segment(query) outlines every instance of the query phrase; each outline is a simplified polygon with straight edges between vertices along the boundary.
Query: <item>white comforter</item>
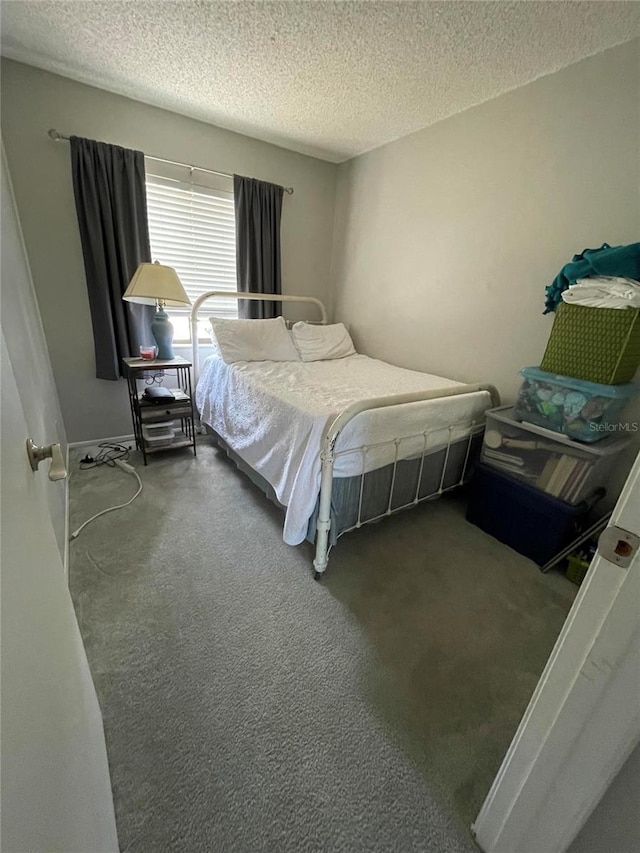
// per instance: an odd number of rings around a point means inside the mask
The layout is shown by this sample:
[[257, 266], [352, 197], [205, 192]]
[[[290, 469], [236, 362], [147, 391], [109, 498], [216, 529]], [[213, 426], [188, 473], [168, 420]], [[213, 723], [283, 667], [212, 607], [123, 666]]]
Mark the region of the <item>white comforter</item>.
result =
[[[218, 357], [212, 356], [205, 361], [196, 391], [196, 402], [203, 422], [213, 428], [243, 459], [272, 485], [279, 501], [287, 507], [283, 536], [285, 543], [296, 545], [304, 540], [319, 491], [321, 466], [320, 453], [324, 429], [332, 419], [351, 403], [368, 398], [456, 386], [460, 383], [432, 375], [404, 369], [361, 355], [354, 355], [341, 359], [313, 362], [241, 362], [228, 366]], [[335, 476], [352, 476], [364, 470], [372, 470], [394, 461], [394, 444], [369, 449], [364, 457], [359, 448], [403, 436], [412, 436], [429, 428], [428, 447], [444, 446], [451, 425], [481, 420], [490, 398], [486, 391], [473, 394], [381, 409], [360, 414], [346, 426], [336, 445]], [[399, 456], [405, 458], [422, 451], [423, 439], [401, 444]], [[468, 426], [454, 429], [454, 438], [468, 433]]]

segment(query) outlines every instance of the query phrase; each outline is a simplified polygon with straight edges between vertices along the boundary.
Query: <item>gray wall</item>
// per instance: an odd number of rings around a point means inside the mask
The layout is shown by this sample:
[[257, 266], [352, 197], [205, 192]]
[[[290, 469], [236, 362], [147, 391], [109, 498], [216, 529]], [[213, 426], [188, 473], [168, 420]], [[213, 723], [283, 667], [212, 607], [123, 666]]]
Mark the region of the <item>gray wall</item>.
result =
[[[545, 287], [577, 251], [604, 243], [625, 244], [640, 239], [640, 40], [636, 39], [352, 160], [339, 167], [332, 270], [335, 318], [348, 324], [359, 351], [407, 367], [466, 381], [490, 381], [498, 387], [505, 402], [512, 402], [521, 381], [517, 371], [523, 366], [540, 364], [554, 316], [542, 316]], [[636, 432], [632, 450], [621, 459], [611, 484], [610, 498], [616, 497], [640, 444], [640, 434]], [[630, 421], [640, 421], [640, 401], [628, 409]]]
[[[3, 147], [1, 174], [1, 305], [1, 325], [12, 363], [22, 407], [35, 444], [61, 443], [63, 454], [66, 450], [66, 434], [41, 320], [24, 246]], [[65, 481], [52, 482], [41, 478], [54, 531], [60, 553], [64, 556], [65, 508]]]
[[570, 847], [567, 853], [636, 853], [640, 846], [640, 745], [636, 747], [624, 765]]
[[68, 143], [55, 143], [46, 136], [51, 126], [66, 134], [76, 134], [139, 149], [148, 154], [230, 173], [235, 172], [295, 187], [295, 195], [285, 196], [282, 224], [283, 291], [313, 295], [327, 302], [330, 297], [330, 263], [335, 193], [336, 166], [63, 78], [10, 60], [2, 60], [2, 131], [50, 354], [69, 440], [77, 441], [132, 433], [124, 383], [95, 380], [92, 335], [83, 266], [72, 192]]
[[637, 39], [340, 165], [334, 244], [335, 317], [349, 324], [361, 351], [401, 365], [465, 381], [484, 380], [496, 384], [509, 401], [521, 382], [516, 370], [540, 362], [553, 319], [542, 315], [545, 287], [575, 252], [607, 242], [622, 244], [638, 240], [640, 233], [639, 43]]

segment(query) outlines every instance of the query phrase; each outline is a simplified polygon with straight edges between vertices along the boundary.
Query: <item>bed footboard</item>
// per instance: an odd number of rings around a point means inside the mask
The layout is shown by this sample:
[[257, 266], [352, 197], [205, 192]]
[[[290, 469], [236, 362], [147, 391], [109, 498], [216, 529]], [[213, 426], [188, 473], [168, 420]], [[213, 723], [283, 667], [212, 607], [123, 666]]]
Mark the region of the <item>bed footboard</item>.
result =
[[[442, 469], [437, 489], [427, 495], [421, 491], [422, 473], [427, 452], [429, 436], [433, 430], [427, 429], [416, 435], [391, 440], [387, 443], [396, 445], [386, 510], [371, 518], [362, 518], [362, 509], [366, 453], [371, 449], [365, 446], [359, 449], [363, 461], [357, 521], [350, 529], [354, 529], [438, 496], [465, 481], [470, 449], [474, 437], [484, 426], [483, 422], [477, 423], [470, 421], [465, 424], [457, 423], [449, 426]], [[316, 536], [315, 557], [313, 561], [315, 579], [319, 580], [327, 569], [330, 546], [329, 537], [331, 526], [331, 509], [334, 478], [334, 465], [338, 454], [335, 449], [337, 440], [348, 423], [363, 412], [398, 405], [423, 402], [448, 397], [484, 392], [490, 395], [492, 408], [500, 404], [499, 393], [493, 385], [486, 384], [456, 386], [419, 393], [396, 395], [356, 402], [337, 416], [328, 428], [323, 439], [321, 455], [321, 481]], [[399, 450], [400, 440], [422, 437], [422, 454], [418, 456], [419, 468], [414, 495], [409, 501], [400, 505], [394, 504], [394, 488], [398, 464], [401, 460]], [[460, 478], [452, 486], [446, 479], [448, 458], [454, 430], [465, 426], [468, 430], [468, 443]]]

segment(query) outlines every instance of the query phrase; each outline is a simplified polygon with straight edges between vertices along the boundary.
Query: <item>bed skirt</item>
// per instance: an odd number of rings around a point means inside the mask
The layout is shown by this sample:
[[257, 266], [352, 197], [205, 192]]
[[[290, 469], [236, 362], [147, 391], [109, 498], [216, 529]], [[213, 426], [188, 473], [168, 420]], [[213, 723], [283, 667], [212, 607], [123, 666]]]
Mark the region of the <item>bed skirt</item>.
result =
[[[368, 519], [374, 519], [412, 503], [415, 499], [421, 463], [420, 459], [398, 460], [396, 474], [393, 480], [393, 463], [365, 474], [362, 489], [362, 505], [360, 507], [361, 475], [346, 477], [335, 477], [333, 481], [329, 543], [335, 545], [340, 535], [356, 527], [359, 516], [362, 524]], [[441, 448], [425, 456], [417, 498], [423, 500], [433, 495], [434, 500], [442, 492], [460, 485], [464, 471], [464, 482], [468, 480], [480, 453], [483, 435], [479, 433], [472, 436], [470, 448], [468, 436], [451, 443], [448, 453], [446, 448]], [[279, 508], [286, 509], [279, 501], [271, 484], [239, 456], [216, 431], [204, 424], [207, 433], [245, 475]], [[306, 539], [311, 543], [315, 543], [319, 499], [309, 520]], [[389, 497], [393, 481], [393, 495]]]

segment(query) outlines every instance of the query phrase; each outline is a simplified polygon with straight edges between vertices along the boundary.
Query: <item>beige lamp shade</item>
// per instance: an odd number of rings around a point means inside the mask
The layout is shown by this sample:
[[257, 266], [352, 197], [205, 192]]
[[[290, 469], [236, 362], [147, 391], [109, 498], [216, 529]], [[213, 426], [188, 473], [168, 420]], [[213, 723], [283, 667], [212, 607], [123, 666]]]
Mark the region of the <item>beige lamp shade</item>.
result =
[[183, 287], [175, 270], [171, 267], [155, 263], [142, 263], [137, 268], [123, 296], [124, 300], [136, 303], [155, 305], [158, 300], [169, 306], [191, 305], [190, 300]]

